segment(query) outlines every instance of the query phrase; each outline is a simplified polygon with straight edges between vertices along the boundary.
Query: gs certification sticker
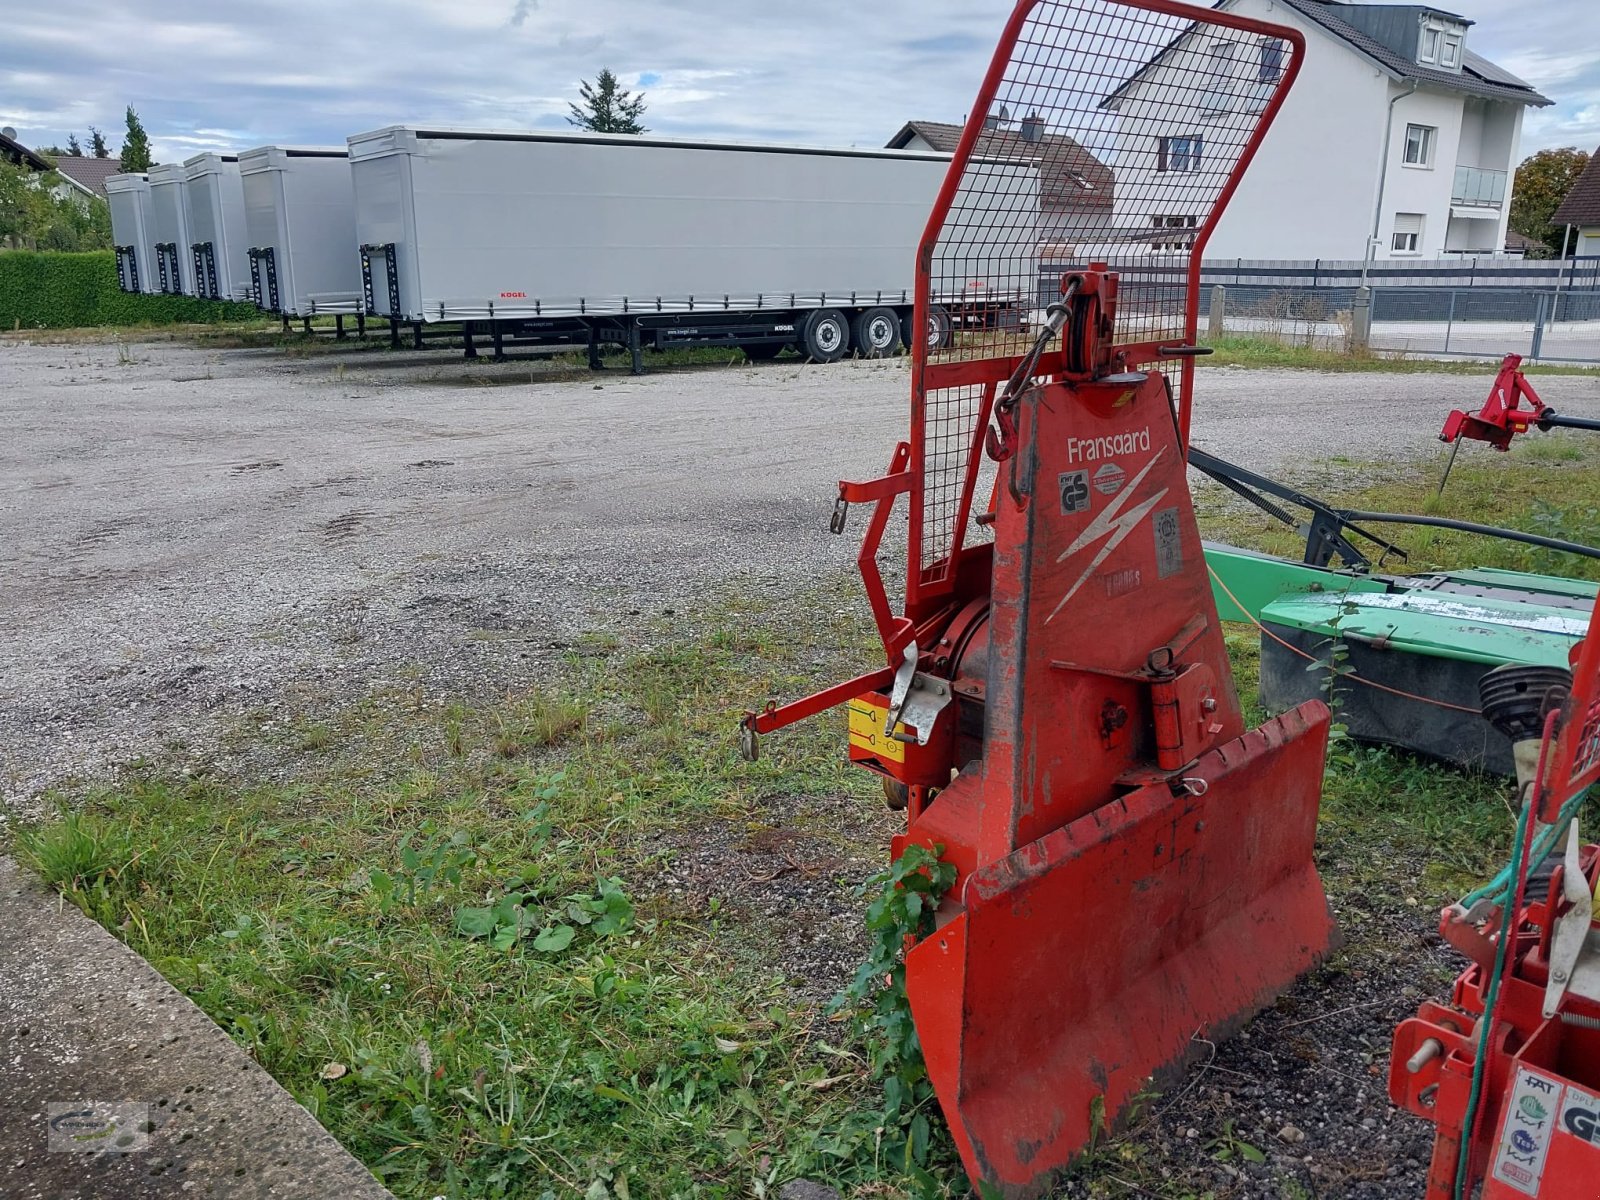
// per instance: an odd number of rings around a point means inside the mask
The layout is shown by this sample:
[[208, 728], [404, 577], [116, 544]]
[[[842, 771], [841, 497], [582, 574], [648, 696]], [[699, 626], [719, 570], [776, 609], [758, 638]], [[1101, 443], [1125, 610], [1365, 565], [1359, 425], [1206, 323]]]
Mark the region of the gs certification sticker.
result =
[[1091, 498], [1088, 472], [1083, 470], [1060, 474], [1059, 479], [1062, 514], [1067, 515], [1089, 510]]

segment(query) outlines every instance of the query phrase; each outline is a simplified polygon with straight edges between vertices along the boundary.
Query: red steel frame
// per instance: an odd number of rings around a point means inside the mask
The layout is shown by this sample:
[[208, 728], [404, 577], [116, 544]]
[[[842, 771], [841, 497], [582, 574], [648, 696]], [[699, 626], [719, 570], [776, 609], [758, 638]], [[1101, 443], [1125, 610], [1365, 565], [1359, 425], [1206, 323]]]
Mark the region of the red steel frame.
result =
[[[1041, 350], [1034, 340], [987, 330], [944, 360], [925, 338], [914, 339], [911, 437], [897, 446], [884, 478], [840, 485], [835, 531], [850, 503], [873, 503], [858, 563], [889, 665], [782, 708], [746, 716], [752, 738], [847, 700], [852, 704], [850, 756], [900, 790], [910, 815], [896, 842], [934, 847], [958, 869], [936, 930], [907, 951], [905, 984], [930, 1076], [973, 1181], [1033, 1196], [1095, 1137], [1099, 1120], [1116, 1121], [1153, 1076], [1181, 1067], [1198, 1031], [1223, 1036], [1325, 955], [1335, 935], [1313, 856], [1329, 711], [1314, 700], [1257, 728], [1246, 728], [1232, 681], [1188, 492], [1185, 454], [1194, 377], [1201, 254], [1279, 109], [1305, 52], [1296, 30], [1170, 0], [1022, 0], [1014, 8], [918, 247], [914, 329], [927, 330], [934, 306], [964, 286], [951, 273], [992, 250], [973, 238], [1032, 202], [1009, 190], [1015, 156], [978, 154], [1000, 88], [1040, 97], [1040, 110], [1095, 132], [1102, 117], [1082, 99], [1105, 94], [1037, 71], [1076, 71], [1093, 85], [1136, 67], [1094, 108], [1104, 110], [1147, 68], [1165, 69], [1165, 55], [1216, 28], [1279, 42], [1283, 67], [1219, 141], [1216, 167], [1188, 186], [1164, 181], [1138, 200], [1193, 205], [1197, 219], [1182, 282], [1158, 282], [1135, 318], [1160, 334], [1116, 340], [1119, 275], [1102, 264], [1071, 268], [1072, 289], [1062, 313], [1076, 324]], [[893, 506], [909, 492], [909, 540], [905, 606], [897, 616], [875, 560]], [[992, 421], [1006, 385], [992, 544], [966, 545]], [[1085, 433], [1108, 448], [1106, 485], [1067, 504], [1068, 444]], [[1159, 114], [1114, 108], [1119, 137], [1139, 140], [1171, 127]], [[945, 697], [916, 717], [915, 738], [899, 722], [909, 692]], [[1182, 393], [1146, 365], [1176, 362]], [[1173, 70], [1191, 100], [1205, 85], [1196, 73]]]
[[[985, 431], [989, 423], [997, 387], [1017, 368], [1022, 356], [955, 363], [932, 363], [926, 340], [919, 336], [912, 345], [911, 464], [919, 476], [924, 457], [925, 404], [928, 391], [980, 383], [985, 387], [962, 496], [944, 569], [935, 578], [921, 560], [924, 494], [921, 488], [911, 488], [906, 612], [921, 615], [953, 591], [957, 562], [963, 550]], [[1204, 248], [1298, 75], [1304, 55], [1304, 36], [1296, 29], [1169, 0], [1125, 0], [1121, 6], [1287, 41], [1293, 48], [1283, 75], [1203, 223], [1197, 228], [1188, 265], [1183, 341], [1192, 346], [1197, 336], [1201, 271]], [[971, 161], [1022, 30], [1035, 10], [1053, 0], [1019, 0], [1012, 12], [970, 114], [919, 245], [913, 328], [927, 329], [934, 255], [962, 182], [963, 168]], [[1181, 441], [1188, 446], [1194, 363], [1188, 356], [1180, 357], [1181, 386], [1178, 418]], [[1130, 368], [1171, 358], [1162, 342], [1139, 342], [1119, 345], [1121, 357]], [[1040, 355], [1037, 376], [1060, 374], [1063, 354], [1058, 350]], [[890, 630], [884, 628], [885, 642], [892, 660], [898, 651]]]

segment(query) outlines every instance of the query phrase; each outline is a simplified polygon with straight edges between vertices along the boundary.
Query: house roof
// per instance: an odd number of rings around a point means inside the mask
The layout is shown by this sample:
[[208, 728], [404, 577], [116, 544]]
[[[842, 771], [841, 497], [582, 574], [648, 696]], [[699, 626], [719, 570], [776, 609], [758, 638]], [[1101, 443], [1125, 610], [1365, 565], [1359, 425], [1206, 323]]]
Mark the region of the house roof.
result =
[[[1113, 209], [1114, 200], [1114, 176], [1112, 171], [1075, 140], [1063, 134], [1042, 132], [1035, 141], [1024, 136], [1018, 121], [1016, 128], [996, 129], [979, 134], [973, 152], [983, 158], [1039, 160], [1040, 166], [1040, 204], [1047, 209]], [[886, 148], [901, 149], [918, 136], [937, 152], [954, 153], [964, 129], [961, 125], [927, 121], [909, 121], [889, 141]]]
[[1586, 167], [1552, 216], [1551, 223], [1557, 225], [1591, 226], [1600, 225], [1600, 149], [1588, 159]]
[[17, 165], [24, 165], [36, 171], [45, 171], [51, 169], [48, 161], [13, 138], [0, 133], [0, 157]]
[[[1340, 11], [1363, 6], [1346, 4], [1338, 0], [1281, 0], [1286, 6], [1315, 22], [1381, 66], [1393, 76], [1493, 99], [1514, 101], [1534, 106], [1547, 106], [1553, 102], [1536, 92], [1531, 86], [1468, 49], [1463, 49], [1462, 71], [1458, 73], [1424, 66], [1396, 52], [1344, 18]], [[1431, 7], [1427, 10], [1454, 16]], [[1465, 18], [1455, 17], [1466, 24]]]
[[[1346, 4], [1340, 0], [1280, 0], [1286, 7], [1306, 17], [1382, 68], [1390, 77], [1428, 84], [1481, 97], [1544, 107], [1554, 103], [1517, 77], [1464, 47], [1460, 73], [1424, 66], [1400, 54], [1341, 17], [1341, 11], [1388, 6]], [[1102, 101], [1101, 107], [1113, 109], [1126, 90], [1167, 57], [1190, 34], [1193, 24], [1123, 82]], [[1424, 6], [1408, 6], [1445, 16], [1469, 25], [1473, 22], [1438, 9]], [[1226, 8], [1233, 0], [1216, 0], [1212, 8]]]
[[1529, 237], [1514, 230], [1507, 229], [1505, 241], [1505, 249], [1525, 251], [1536, 249], [1548, 249], [1547, 244], [1538, 239]]
[[104, 158], [64, 155], [57, 159], [55, 169], [85, 191], [103, 198], [107, 197], [104, 185], [106, 177], [122, 173], [121, 159], [112, 157]]

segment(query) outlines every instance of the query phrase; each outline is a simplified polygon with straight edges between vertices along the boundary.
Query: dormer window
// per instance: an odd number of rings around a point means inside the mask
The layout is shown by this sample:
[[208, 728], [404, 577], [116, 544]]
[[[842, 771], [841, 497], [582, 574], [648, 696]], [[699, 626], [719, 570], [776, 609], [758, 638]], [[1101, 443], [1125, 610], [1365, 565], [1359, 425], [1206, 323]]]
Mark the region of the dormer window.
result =
[[1417, 50], [1417, 62], [1422, 65], [1436, 66], [1442, 70], [1457, 71], [1461, 66], [1464, 35], [1464, 26], [1426, 18], [1422, 23]]

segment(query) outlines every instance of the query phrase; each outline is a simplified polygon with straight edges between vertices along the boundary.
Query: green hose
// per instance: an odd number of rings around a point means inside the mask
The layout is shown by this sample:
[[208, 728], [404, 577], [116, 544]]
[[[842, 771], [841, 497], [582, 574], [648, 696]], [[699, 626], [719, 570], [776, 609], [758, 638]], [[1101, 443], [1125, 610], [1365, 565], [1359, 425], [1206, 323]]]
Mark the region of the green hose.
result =
[[[1586, 798], [1588, 793], [1584, 791], [1569, 799], [1560, 811], [1556, 822], [1548, 826], [1537, 835], [1530, 858], [1534, 862], [1541, 861], [1550, 851]], [[1460, 901], [1461, 908], [1468, 909], [1483, 899], [1505, 900], [1514, 883], [1512, 868], [1508, 865], [1486, 884], [1470, 893]]]

